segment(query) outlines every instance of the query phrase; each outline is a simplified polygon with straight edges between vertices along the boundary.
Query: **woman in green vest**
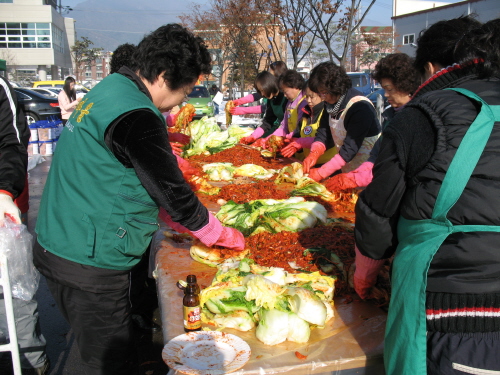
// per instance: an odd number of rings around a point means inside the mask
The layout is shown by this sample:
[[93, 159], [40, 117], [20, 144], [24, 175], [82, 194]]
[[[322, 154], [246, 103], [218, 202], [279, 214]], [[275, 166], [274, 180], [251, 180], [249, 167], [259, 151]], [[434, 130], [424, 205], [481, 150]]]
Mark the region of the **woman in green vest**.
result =
[[393, 119], [385, 129], [380, 151], [373, 169], [373, 180], [360, 195], [356, 207], [356, 241], [359, 251], [356, 256], [355, 289], [362, 296], [369, 295], [369, 287], [375, 283], [379, 265], [394, 254], [391, 279], [392, 291], [385, 336], [384, 354], [387, 375], [496, 374], [500, 372], [500, 244], [500, 159], [498, 155], [500, 142], [500, 18], [482, 25], [469, 16], [435, 23], [418, 38], [415, 65], [425, 81], [417, 90], [413, 98]]
[[162, 113], [183, 102], [191, 91], [200, 75], [211, 72], [211, 57], [203, 41], [180, 25], [171, 24], [160, 27], [144, 38], [138, 45], [129, 64], [107, 77], [87, 94], [70, 117], [58, 142], [42, 197], [36, 227], [40, 247], [34, 251], [34, 263], [44, 276], [61, 313], [68, 320], [77, 341], [83, 368], [87, 374], [136, 374], [129, 292], [130, 271], [140, 261], [157, 229], [159, 207], [166, 215], [166, 220], [181, 225], [207, 246], [217, 245], [240, 250], [244, 249], [244, 238], [240, 232], [224, 227], [200, 202], [184, 179], [171, 148], [164, 118]]
[[258, 138], [264, 138], [272, 134], [279, 126], [284, 116], [287, 100], [282, 91], [280, 91], [278, 78], [269, 72], [263, 71], [256, 76], [254, 84], [255, 88], [263, 97], [268, 99], [266, 112], [261, 125], [249, 136], [241, 139], [239, 143], [248, 144], [255, 142]]

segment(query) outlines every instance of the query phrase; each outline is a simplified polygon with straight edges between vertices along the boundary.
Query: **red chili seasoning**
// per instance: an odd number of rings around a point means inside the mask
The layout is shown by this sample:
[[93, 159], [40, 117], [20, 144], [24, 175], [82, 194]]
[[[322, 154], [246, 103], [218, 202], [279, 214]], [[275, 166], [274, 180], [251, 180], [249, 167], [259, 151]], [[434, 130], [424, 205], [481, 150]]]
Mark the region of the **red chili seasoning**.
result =
[[[253, 259], [260, 265], [270, 267], [280, 267], [291, 273], [307, 271], [312, 272], [320, 270], [317, 265], [319, 258], [314, 252], [309, 252], [304, 257], [304, 250], [312, 248], [324, 248], [333, 252], [338, 256], [344, 265], [345, 273], [334, 266], [333, 274], [337, 276], [337, 281], [335, 285], [335, 295], [340, 296], [353, 292], [344, 276], [348, 274], [349, 267], [354, 261], [354, 235], [352, 230], [339, 226], [318, 226], [313, 228], [309, 228], [299, 232], [261, 233], [246, 238], [246, 245], [250, 250], [249, 258]], [[297, 269], [291, 267], [289, 262], [294, 262]]]
[[237, 145], [235, 146], [212, 155], [194, 155], [189, 158], [189, 162], [212, 163], [217, 162], [222, 163], [224, 162], [231, 163], [235, 166], [240, 166], [246, 164], [253, 164], [261, 166], [267, 169], [280, 169], [287, 165], [291, 164], [292, 161], [288, 159], [267, 159], [261, 156], [260, 150], [240, 146], [242, 145]]

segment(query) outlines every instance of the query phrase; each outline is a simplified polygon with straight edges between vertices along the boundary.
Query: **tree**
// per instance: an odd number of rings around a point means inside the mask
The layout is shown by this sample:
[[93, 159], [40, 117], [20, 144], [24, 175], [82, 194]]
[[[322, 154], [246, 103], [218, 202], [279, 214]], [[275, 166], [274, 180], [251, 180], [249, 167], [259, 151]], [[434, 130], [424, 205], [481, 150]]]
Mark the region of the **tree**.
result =
[[[348, 0], [349, 6], [343, 7], [345, 0], [307, 0], [312, 23], [308, 30], [309, 32], [322, 41], [327, 50], [330, 61], [337, 60], [341, 66], [345, 66], [351, 46], [351, 42], [352, 36], [359, 27], [376, 0], [372, 0], [366, 10], [360, 16], [359, 11], [361, 8], [361, 0]], [[341, 53], [337, 52], [341, 49]]]
[[308, 9], [308, 0], [274, 0], [270, 1], [264, 0], [260, 0], [267, 5], [270, 13], [279, 18], [279, 22], [283, 25], [283, 35], [285, 36], [292, 55], [293, 63], [293, 69], [297, 68], [299, 64], [312, 49], [314, 44], [315, 36], [307, 33], [309, 29], [306, 25], [311, 24], [311, 13]]
[[361, 65], [366, 65], [371, 71], [371, 66], [376, 62], [389, 53], [393, 53], [392, 33], [382, 32], [370, 32], [366, 30], [362, 30], [361, 37], [362, 35], [361, 42], [356, 45], [355, 51], [357, 52], [354, 57], [357, 58]]
[[82, 37], [81, 40], [76, 40], [74, 45], [71, 48], [71, 55], [74, 65], [74, 71], [77, 81], [80, 81], [82, 79], [81, 74], [84, 67], [91, 66], [95, 65], [95, 60], [100, 56], [103, 49], [101, 48], [90, 48], [94, 43], [89, 39], [85, 37]]
[[[234, 82], [239, 82], [238, 86], [242, 93], [252, 82], [258, 70], [258, 64], [260, 60], [258, 36], [262, 28], [262, 16], [254, 1], [238, 0], [211, 0], [211, 10], [203, 11], [200, 6], [193, 6], [188, 14], [184, 14], [180, 17], [184, 25], [191, 29], [205, 40], [209, 48], [218, 52], [214, 63], [220, 67], [220, 77], [228, 73], [229, 82], [225, 84], [230, 88], [234, 87]], [[222, 80], [219, 84], [222, 88]]]

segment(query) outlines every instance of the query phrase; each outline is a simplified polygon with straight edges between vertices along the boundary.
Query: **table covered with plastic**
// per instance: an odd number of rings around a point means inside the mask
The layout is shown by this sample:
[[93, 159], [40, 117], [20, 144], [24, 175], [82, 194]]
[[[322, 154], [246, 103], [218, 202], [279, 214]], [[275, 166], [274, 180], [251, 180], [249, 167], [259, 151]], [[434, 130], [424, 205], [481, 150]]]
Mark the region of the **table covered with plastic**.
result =
[[[226, 328], [223, 331], [237, 336], [246, 341], [252, 350], [250, 358], [243, 368], [233, 374], [279, 374], [283, 373], [300, 375], [313, 374], [365, 374], [376, 375], [383, 374], [383, 341], [386, 318], [386, 313], [372, 304], [355, 298], [336, 297], [334, 309], [335, 317], [322, 329], [312, 329], [309, 342], [302, 344], [287, 341], [274, 346], [265, 345], [255, 337], [255, 330], [244, 332]], [[192, 260], [189, 254], [190, 241], [177, 242], [163, 233], [169, 229], [163, 226], [153, 237], [151, 263], [158, 286], [158, 295], [161, 314], [163, 334], [165, 344], [175, 337], [184, 334], [182, 306], [183, 292], [176, 286], [177, 280], [186, 280], [187, 275], [192, 274], [196, 275], [201, 288], [209, 286], [217, 269]], [[177, 373], [171, 369], [169, 375]]]

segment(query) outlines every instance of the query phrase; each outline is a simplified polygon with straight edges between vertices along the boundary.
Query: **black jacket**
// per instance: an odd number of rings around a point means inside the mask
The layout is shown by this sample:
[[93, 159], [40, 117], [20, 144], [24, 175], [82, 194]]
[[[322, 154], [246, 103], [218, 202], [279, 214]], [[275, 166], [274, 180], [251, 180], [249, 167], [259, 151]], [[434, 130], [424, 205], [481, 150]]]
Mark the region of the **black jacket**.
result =
[[16, 94], [6, 79], [0, 76], [0, 190], [4, 190], [16, 197], [22, 192], [24, 187], [28, 160], [27, 147], [30, 136], [30, 131], [24, 114], [21, 108], [18, 104]]
[[[453, 91], [441, 89], [448, 87], [462, 87], [476, 93], [490, 105], [500, 105], [500, 83], [499, 79], [483, 80], [476, 79], [472, 68], [467, 70], [454, 66], [445, 71], [419, 89], [415, 98], [393, 118], [384, 133], [380, 151], [375, 163], [373, 181], [360, 196], [356, 208], [356, 241], [361, 253], [374, 259], [388, 258], [393, 254], [398, 244], [397, 223], [400, 215], [407, 219], [413, 220], [430, 218], [442, 180], [461, 140], [478, 113], [478, 105], [466, 97]], [[432, 260], [428, 274], [427, 291], [435, 293], [500, 293], [500, 252], [498, 248], [500, 233], [485, 232], [453, 233], [444, 242]], [[463, 194], [448, 214], [448, 219], [455, 225], [477, 224], [482, 225], [500, 225], [500, 156], [500, 125], [496, 124], [494, 130]]]

